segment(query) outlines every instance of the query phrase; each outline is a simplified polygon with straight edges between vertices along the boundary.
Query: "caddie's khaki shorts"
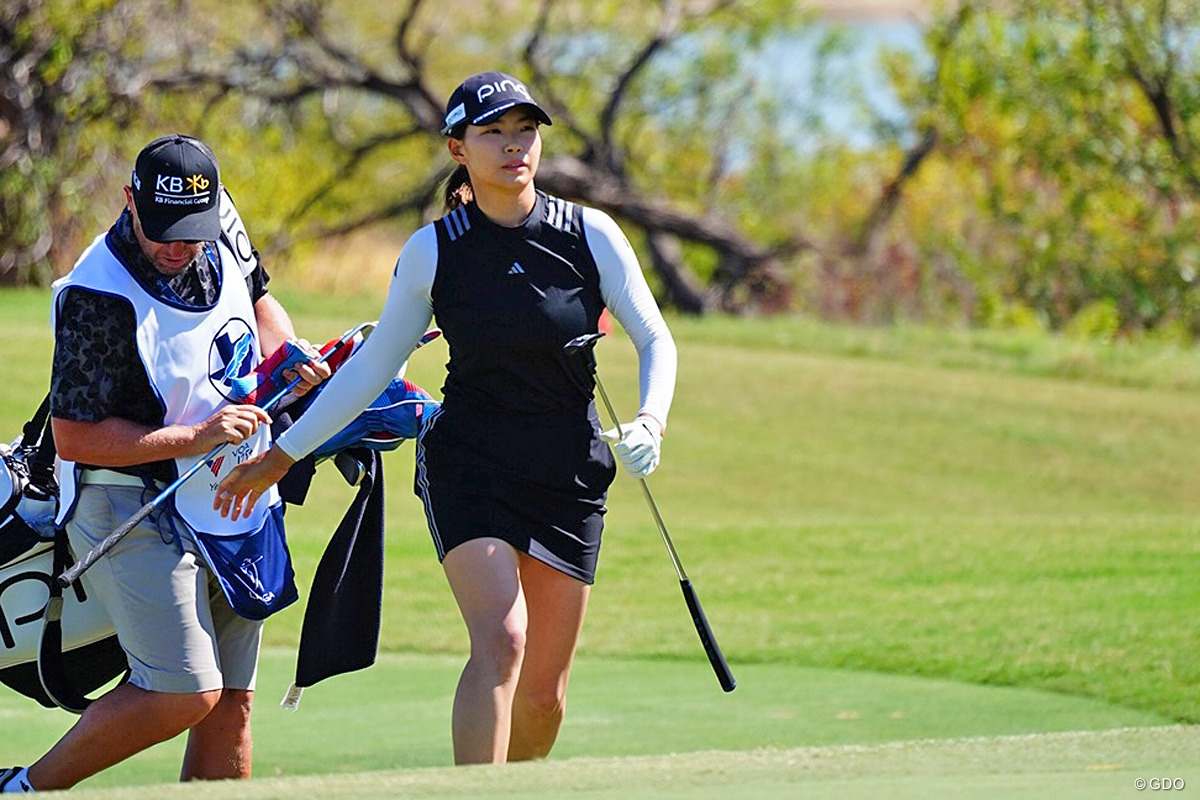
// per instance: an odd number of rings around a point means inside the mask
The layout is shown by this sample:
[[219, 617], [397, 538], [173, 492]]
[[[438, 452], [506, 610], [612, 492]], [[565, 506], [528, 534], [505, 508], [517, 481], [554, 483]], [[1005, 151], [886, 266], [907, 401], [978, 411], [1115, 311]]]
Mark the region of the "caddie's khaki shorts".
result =
[[[191, 543], [181, 520], [174, 523], [181, 536], [174, 542], [169, 527], [147, 520], [140, 523], [82, 576], [85, 590], [99, 599], [108, 612], [131, 667], [130, 683], [146, 690], [173, 693], [190, 693], [220, 689], [254, 689], [263, 622], [244, 619], [233, 612], [217, 581]], [[155, 496], [152, 489], [91, 483], [79, 487], [77, 505], [65, 528], [75, 557], [79, 558]]]

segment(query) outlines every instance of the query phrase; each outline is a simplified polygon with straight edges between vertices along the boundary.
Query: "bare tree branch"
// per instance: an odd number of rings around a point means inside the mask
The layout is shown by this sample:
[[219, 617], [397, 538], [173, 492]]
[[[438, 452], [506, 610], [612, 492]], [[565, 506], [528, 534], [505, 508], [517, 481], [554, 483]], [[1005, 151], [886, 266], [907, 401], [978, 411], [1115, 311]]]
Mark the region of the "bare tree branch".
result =
[[770, 247], [760, 246], [748, 238], [723, 217], [711, 214], [697, 215], [680, 210], [668, 202], [656, 202], [628, 189], [618, 178], [574, 157], [558, 156], [543, 162], [538, 172], [538, 183], [553, 194], [576, 198], [630, 220], [649, 230], [670, 233], [743, 259], [752, 264], [770, 260], [816, 247], [813, 243], [803, 236], [795, 236]]
[[608, 101], [600, 116], [600, 140], [603, 146], [601, 157], [605, 159], [609, 167], [620, 172], [623, 168], [613, 143], [615, 123], [620, 106], [634, 80], [651, 61], [656, 53], [666, 46], [674, 37], [678, 31], [682, 12], [680, 0], [662, 0], [663, 13], [656, 33], [634, 57], [618, 77], [610, 93]]
[[1176, 124], [1179, 114], [1171, 94], [1176, 75], [1176, 62], [1174, 52], [1167, 38], [1170, 25], [1169, 4], [1162, 0], [1157, 17], [1159, 38], [1156, 43], [1164, 53], [1162, 66], [1156, 67], [1150, 55], [1134, 53], [1133, 47], [1143, 41], [1145, 34], [1137, 25], [1125, 3], [1113, 2], [1111, 6], [1126, 34], [1122, 37], [1121, 54], [1124, 59], [1126, 72], [1139, 88], [1153, 110], [1162, 136], [1191, 191], [1200, 193], [1200, 176], [1197, 172], [1194, 155], [1195, 149], [1185, 126]]
[[682, 269], [683, 257], [678, 237], [660, 233], [652, 233], [647, 236], [647, 243], [650, 253], [654, 270], [663, 282], [669, 304], [686, 313], [702, 314], [713, 306], [713, 300], [687, 269]]
[[591, 151], [598, 150], [598, 144], [595, 136], [583, 126], [571, 111], [568, 105], [555, 90], [547, 72], [541, 61], [541, 47], [550, 19], [555, 0], [540, 0], [538, 13], [522, 52], [522, 59], [532, 78], [541, 102], [545, 104], [553, 119], [558, 120], [555, 125], [563, 125], [588, 146]]
[[327, 180], [316, 188], [289, 215], [288, 219], [293, 223], [304, 217], [317, 203], [326, 197], [344, 181], [346, 175], [352, 175], [367, 156], [386, 146], [395, 144], [425, 134], [423, 127], [415, 126], [374, 136], [353, 147], [346, 158]]
[[430, 175], [423, 182], [406, 196], [389, 204], [351, 218], [337, 225], [316, 227], [289, 238], [282, 238], [275, 243], [275, 249], [282, 249], [292, 245], [295, 241], [310, 240], [319, 240], [324, 238], [340, 236], [406, 215], [421, 215], [434, 204], [449, 170], [441, 170]]
[[[884, 186], [880, 196], [869, 212], [850, 246], [848, 255], [858, 259], [866, 256], [898, 208], [905, 184], [916, 174], [921, 164], [934, 149], [939, 139], [939, 132], [935, 126], [929, 125], [921, 133], [916, 143], [907, 151], [897, 172]], [[931, 75], [926, 83], [928, 96], [925, 102], [932, 106], [937, 103], [945, 62], [945, 55], [954, 44], [973, 11], [969, 3], [963, 3], [940, 35], [934, 54], [936, 60]]]

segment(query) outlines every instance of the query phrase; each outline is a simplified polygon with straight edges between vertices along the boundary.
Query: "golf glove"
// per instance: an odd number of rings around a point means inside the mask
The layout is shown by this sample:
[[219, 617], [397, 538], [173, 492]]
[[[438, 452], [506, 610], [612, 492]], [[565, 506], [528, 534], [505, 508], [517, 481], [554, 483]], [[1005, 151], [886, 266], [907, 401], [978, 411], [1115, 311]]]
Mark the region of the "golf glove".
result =
[[645, 478], [658, 466], [660, 458], [662, 435], [660, 427], [656, 421], [646, 416], [639, 416], [633, 422], [623, 425], [620, 429], [624, 435], [619, 437], [617, 427], [601, 433], [601, 438], [612, 445], [614, 454], [628, 473], [635, 478]]

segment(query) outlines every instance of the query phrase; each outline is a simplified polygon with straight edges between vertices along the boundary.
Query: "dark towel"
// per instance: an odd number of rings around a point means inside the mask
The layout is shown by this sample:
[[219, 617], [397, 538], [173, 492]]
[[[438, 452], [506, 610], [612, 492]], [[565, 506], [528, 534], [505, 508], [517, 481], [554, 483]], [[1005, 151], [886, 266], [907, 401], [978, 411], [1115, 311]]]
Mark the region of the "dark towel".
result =
[[374, 663], [379, 639], [383, 584], [384, 538], [384, 486], [381, 453], [365, 448], [348, 451], [366, 467], [357, 494], [326, 548], [313, 579], [305, 612], [298, 654], [296, 686], [305, 688], [331, 676], [368, 667]]

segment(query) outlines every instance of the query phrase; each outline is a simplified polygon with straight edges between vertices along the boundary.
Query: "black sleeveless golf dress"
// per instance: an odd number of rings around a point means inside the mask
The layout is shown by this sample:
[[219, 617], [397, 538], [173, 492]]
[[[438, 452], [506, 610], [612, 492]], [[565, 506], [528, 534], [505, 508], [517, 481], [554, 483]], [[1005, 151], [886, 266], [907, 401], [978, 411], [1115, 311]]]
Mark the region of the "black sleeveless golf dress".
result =
[[490, 221], [472, 202], [435, 222], [439, 256], [431, 294], [434, 315], [450, 348], [442, 406], [427, 418], [417, 444], [416, 492], [423, 501], [439, 559], [461, 542], [484, 537], [496, 537], [563, 573], [589, 584], [594, 581], [607, 490], [615, 475], [614, 459], [602, 439], [593, 396], [593, 373], [579, 357], [565, 354], [562, 347], [578, 335], [596, 331], [603, 306], [597, 268], [585, 238], [579, 206], [539, 192], [533, 211], [522, 226], [506, 229]]

